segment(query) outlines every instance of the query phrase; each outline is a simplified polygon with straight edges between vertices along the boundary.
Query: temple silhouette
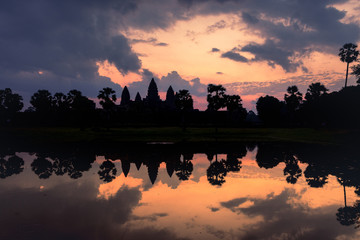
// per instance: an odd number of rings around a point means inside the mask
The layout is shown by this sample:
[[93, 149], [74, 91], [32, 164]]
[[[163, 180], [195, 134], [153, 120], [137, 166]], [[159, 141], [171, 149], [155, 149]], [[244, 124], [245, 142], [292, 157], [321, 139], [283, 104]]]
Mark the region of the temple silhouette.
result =
[[134, 100], [132, 100], [127, 86], [125, 86], [122, 92], [120, 105], [118, 107], [118, 111], [135, 110], [142, 111], [146, 109], [157, 110], [176, 110], [175, 100], [176, 96], [172, 86], [169, 86], [166, 96], [166, 100], [164, 101], [160, 98], [157, 85], [153, 77], [150, 82], [147, 91], [147, 95], [143, 99], [138, 91]]

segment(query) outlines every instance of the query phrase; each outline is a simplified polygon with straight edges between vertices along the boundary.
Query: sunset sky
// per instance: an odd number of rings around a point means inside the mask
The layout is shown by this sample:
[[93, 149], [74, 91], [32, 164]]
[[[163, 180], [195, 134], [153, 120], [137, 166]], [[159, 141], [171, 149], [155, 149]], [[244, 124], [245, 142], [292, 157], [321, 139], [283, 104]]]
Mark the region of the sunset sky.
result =
[[[282, 99], [287, 87], [296, 84], [304, 94], [308, 85], [313, 82], [321, 82], [332, 91], [340, 90], [344, 83], [346, 64], [341, 62], [337, 55], [340, 47], [345, 43], [360, 43], [360, 2], [356, 0], [156, 0], [81, 0], [75, 1], [61, 0], [36, 0], [32, 1], [16, 0], [0, 2], [0, 89], [8, 87], [20, 94], [27, 100], [37, 89], [47, 89], [53, 93], [61, 91], [65, 93], [74, 88], [91, 98], [96, 98], [98, 91], [104, 87], [112, 87], [120, 98], [123, 86], [128, 86], [132, 99], [138, 91], [144, 98], [151, 78], [155, 77], [162, 99], [170, 84], [176, 92], [181, 89], [189, 89], [195, 100], [195, 107], [202, 109], [206, 108], [206, 87], [209, 83], [225, 85], [228, 93], [239, 94], [248, 110], [254, 109], [254, 103], [259, 96], [269, 94]], [[355, 78], [351, 77], [349, 81], [350, 86], [356, 84]]]

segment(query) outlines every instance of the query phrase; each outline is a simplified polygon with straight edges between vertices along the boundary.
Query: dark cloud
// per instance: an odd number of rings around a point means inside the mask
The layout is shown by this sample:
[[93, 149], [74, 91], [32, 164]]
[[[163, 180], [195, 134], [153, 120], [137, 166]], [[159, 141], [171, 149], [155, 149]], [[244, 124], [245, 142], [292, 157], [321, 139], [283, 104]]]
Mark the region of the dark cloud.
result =
[[221, 75], [225, 74], [222, 72], [216, 72], [216, 74]]
[[241, 62], [248, 62], [248, 59], [236, 52], [232, 51], [229, 51], [224, 53], [220, 56], [223, 58], [227, 58], [230, 59], [234, 61]]
[[217, 48], [212, 48], [211, 52], [219, 52], [221, 50]]
[[181, 77], [175, 70], [165, 76], [163, 76], [160, 78], [154, 75], [150, 70], [144, 69], [142, 73], [142, 81], [136, 82], [131, 83], [128, 88], [133, 99], [138, 91], [142, 97], [146, 97], [148, 87], [151, 79], [154, 78], [158, 86], [158, 90], [162, 92], [166, 92], [171, 85], [174, 91], [178, 91], [182, 89], [186, 89], [190, 91], [190, 94], [197, 96], [205, 96], [207, 92], [207, 85], [201, 83], [199, 77], [191, 80], [186, 80]]
[[150, 44], [154, 46], [168, 46], [168, 44], [163, 42], [157, 42], [159, 41], [155, 38], [149, 38], [147, 39], [133, 39], [132, 38], [131, 43], [135, 44], [138, 43], [146, 43]]
[[223, 207], [230, 209], [231, 211], [235, 211], [235, 207], [236, 207], [245, 202], [249, 199], [246, 198], [235, 198], [237, 199], [233, 199], [225, 202], [221, 202], [220, 205]]
[[144, 220], [152, 222], [154, 222], [158, 220], [158, 218], [163, 217], [165, 217], [169, 215], [166, 213], [156, 213], [146, 216], [134, 216], [133, 215], [132, 220]]
[[136, 1], [117, 1], [113, 0], [99, 1], [49, 1], [40, 0], [30, 1], [4, 1], [0, 3], [0, 69], [2, 73], [0, 77], [1, 86], [11, 87], [20, 91], [33, 92], [39, 89], [48, 89], [52, 91], [66, 91], [77, 88], [90, 96], [96, 96], [97, 91], [108, 86], [121, 90], [120, 86], [111, 82], [108, 78], [99, 76], [97, 62], [106, 60], [110, 63], [115, 65], [119, 71], [125, 74], [131, 71], [138, 71], [141, 66], [140, 60], [132, 50], [127, 39], [122, 35], [116, 32], [122, 16], [137, 9]]
[[[288, 72], [295, 72], [302, 64], [301, 58], [313, 51], [317, 51], [335, 54], [342, 45], [347, 42], [357, 42], [360, 38], [360, 29], [358, 23], [345, 23], [341, 22], [346, 13], [336, 9], [330, 5], [334, 4], [346, 2], [346, 0], [305, 1], [299, 0], [290, 1], [268, 0], [256, 0], [252, 1], [234, 0], [179, 0], [179, 3], [186, 8], [203, 15], [217, 14], [222, 13], [235, 13], [240, 15], [242, 22], [247, 23], [247, 30], [265, 39], [265, 43], [252, 43], [242, 46], [242, 51], [246, 51], [255, 55], [254, 61], [267, 61], [271, 66], [278, 65]], [[234, 60], [239, 58], [232, 53], [228, 54], [235, 56]]]
[[206, 32], [209, 33], [213, 33], [218, 30], [226, 28], [227, 26], [226, 22], [223, 20], [221, 20], [219, 21], [214, 24], [207, 27]]

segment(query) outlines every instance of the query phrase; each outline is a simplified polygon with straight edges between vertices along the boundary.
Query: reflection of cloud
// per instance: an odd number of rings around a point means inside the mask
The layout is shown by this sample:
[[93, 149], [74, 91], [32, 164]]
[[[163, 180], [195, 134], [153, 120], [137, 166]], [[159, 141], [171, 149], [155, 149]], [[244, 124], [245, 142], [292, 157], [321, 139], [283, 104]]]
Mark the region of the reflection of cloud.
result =
[[[78, 185], [71, 183], [67, 183], [55, 187], [51, 189], [44, 189], [40, 192], [36, 189], [27, 189], [2, 191], [0, 198], [1, 206], [0, 204], [2, 230], [0, 234], [0, 239], [71, 239], [70, 236], [76, 236], [76, 239], [92, 239], [96, 236], [103, 239], [115, 239], [124, 229], [118, 228], [129, 219], [133, 208], [139, 203], [141, 196], [141, 192], [137, 189], [121, 188], [116, 195], [108, 200], [96, 198], [97, 192], [97, 188], [89, 183], [85, 183]], [[28, 226], [29, 231], [24, 230], [23, 226]], [[19, 231], [20, 225], [23, 231]], [[16, 217], [13, 211], [17, 212]], [[18, 236], [13, 236], [15, 232]]]
[[147, 221], [154, 222], [158, 220], [158, 218], [163, 217], [165, 217], [169, 215], [166, 213], [156, 213], [146, 216], [132, 216], [132, 218], [131, 219], [136, 221], [137, 220], [145, 220]]
[[301, 194], [297, 194], [294, 189], [286, 189], [278, 195], [272, 194], [268, 195], [265, 199], [250, 198], [246, 199], [255, 203], [251, 206], [245, 209], [238, 206], [243, 202], [242, 198], [236, 199], [226, 202], [229, 205], [220, 204], [224, 207], [241, 214], [245, 214], [250, 217], [255, 217], [260, 216], [265, 220], [254, 225], [247, 225], [244, 235], [238, 237], [242, 239], [335, 239], [341, 235], [346, 238], [354, 234], [354, 229], [348, 228], [343, 228], [336, 220], [335, 212], [338, 206], [325, 207], [318, 209], [312, 209], [305, 204], [299, 203], [295, 203], [297, 199], [301, 199]]
[[235, 198], [237, 199], [233, 199], [226, 202], [221, 202], [220, 204], [221, 206], [229, 209], [234, 212], [235, 212], [235, 207], [236, 207], [247, 201], [247, 198]]

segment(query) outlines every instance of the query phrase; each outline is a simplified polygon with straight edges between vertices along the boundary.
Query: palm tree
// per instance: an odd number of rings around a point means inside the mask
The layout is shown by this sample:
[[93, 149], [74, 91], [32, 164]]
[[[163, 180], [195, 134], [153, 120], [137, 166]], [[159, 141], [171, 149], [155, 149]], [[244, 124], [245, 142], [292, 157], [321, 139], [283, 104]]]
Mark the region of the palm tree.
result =
[[97, 96], [100, 101], [100, 105], [102, 106], [104, 110], [110, 110], [113, 108], [114, 108], [116, 100], [117, 100], [115, 92], [112, 88], [106, 87], [99, 91], [99, 92], [98, 96]]
[[357, 46], [356, 44], [350, 43], [345, 43], [342, 48], [340, 48], [339, 52], [340, 60], [347, 63], [346, 75], [345, 84], [345, 88], [347, 87], [347, 83], [348, 75], [349, 64], [353, 62], [354, 61], [356, 61], [359, 54], [359, 51], [356, 50]]

